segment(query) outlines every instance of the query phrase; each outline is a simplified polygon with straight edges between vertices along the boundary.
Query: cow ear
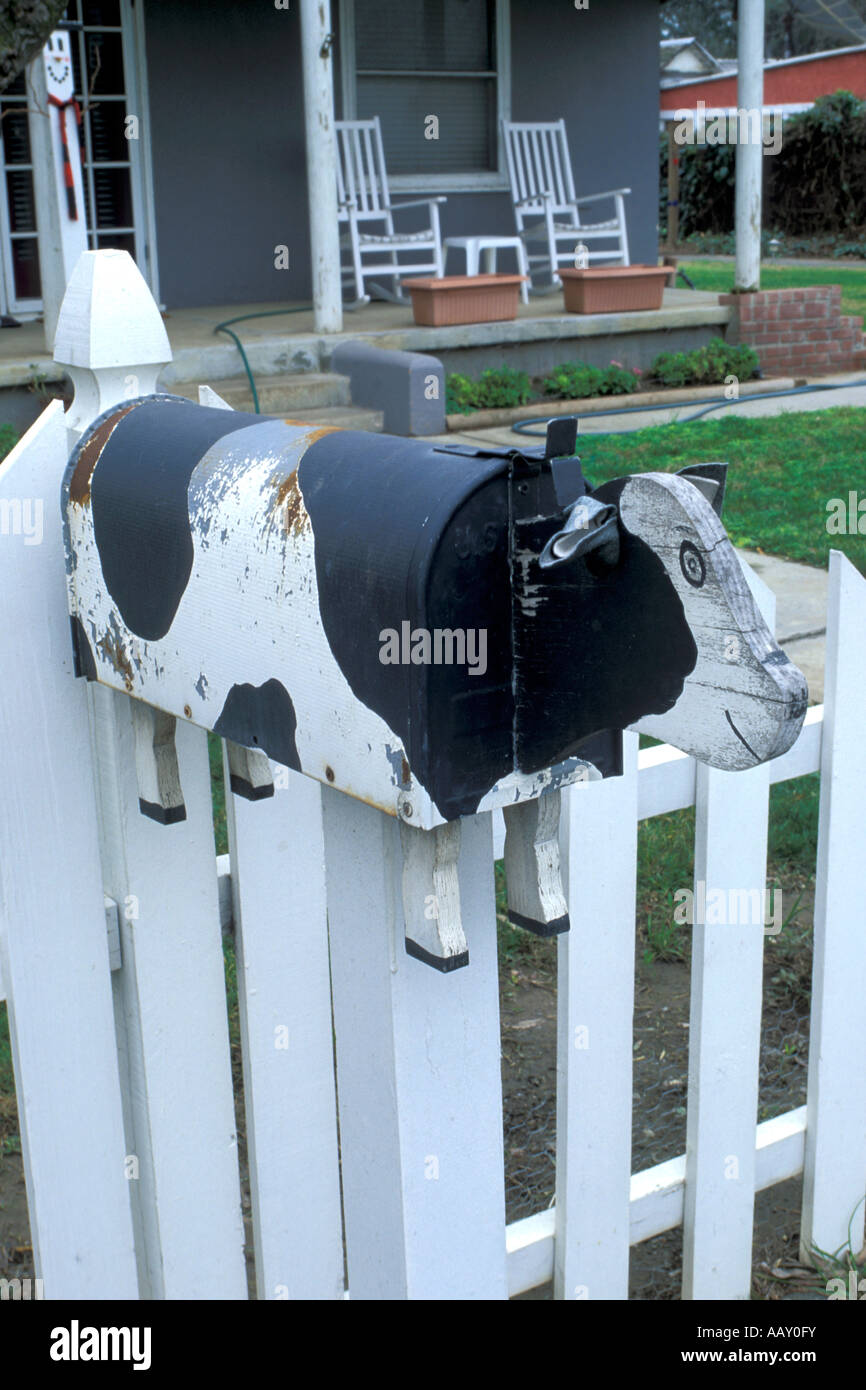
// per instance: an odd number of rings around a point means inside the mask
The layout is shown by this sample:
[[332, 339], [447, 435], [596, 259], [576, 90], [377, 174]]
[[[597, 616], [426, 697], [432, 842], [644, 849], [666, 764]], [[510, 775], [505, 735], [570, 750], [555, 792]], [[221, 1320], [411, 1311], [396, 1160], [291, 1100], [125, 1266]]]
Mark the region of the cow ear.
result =
[[728, 466], [727, 462], [712, 462], [707, 464], [691, 465], [678, 471], [680, 476], [685, 476], [700, 490], [713, 507], [719, 517], [721, 517], [725, 491], [726, 478]]

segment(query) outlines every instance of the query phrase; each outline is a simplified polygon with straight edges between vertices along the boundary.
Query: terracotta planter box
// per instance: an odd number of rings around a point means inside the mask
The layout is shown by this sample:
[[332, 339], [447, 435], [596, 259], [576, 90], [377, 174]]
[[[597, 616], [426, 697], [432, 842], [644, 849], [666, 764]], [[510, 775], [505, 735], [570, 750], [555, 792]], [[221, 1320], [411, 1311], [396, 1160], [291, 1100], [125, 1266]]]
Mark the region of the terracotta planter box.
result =
[[638, 264], [629, 266], [606, 266], [583, 269], [560, 269], [558, 273], [563, 281], [565, 307], [568, 312], [590, 314], [659, 309], [662, 304], [663, 289], [670, 272], [670, 267]]
[[520, 285], [526, 277], [515, 274], [485, 274], [476, 276], [425, 277], [408, 279], [401, 282], [412, 296], [413, 312], [416, 324], [427, 326], [439, 326], [514, 319], [517, 314]]

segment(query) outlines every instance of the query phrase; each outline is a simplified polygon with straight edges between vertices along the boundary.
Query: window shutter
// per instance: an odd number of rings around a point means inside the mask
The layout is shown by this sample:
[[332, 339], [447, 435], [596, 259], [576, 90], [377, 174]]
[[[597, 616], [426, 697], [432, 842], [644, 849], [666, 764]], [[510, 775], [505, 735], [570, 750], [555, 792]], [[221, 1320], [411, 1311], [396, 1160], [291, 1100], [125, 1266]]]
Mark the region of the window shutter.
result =
[[[356, 0], [355, 15], [357, 117], [379, 116], [389, 174], [472, 173], [496, 169], [497, 148], [496, 131], [497, 77], [495, 70], [495, 4], [489, 0]], [[438, 118], [438, 139], [428, 138], [430, 115]]]

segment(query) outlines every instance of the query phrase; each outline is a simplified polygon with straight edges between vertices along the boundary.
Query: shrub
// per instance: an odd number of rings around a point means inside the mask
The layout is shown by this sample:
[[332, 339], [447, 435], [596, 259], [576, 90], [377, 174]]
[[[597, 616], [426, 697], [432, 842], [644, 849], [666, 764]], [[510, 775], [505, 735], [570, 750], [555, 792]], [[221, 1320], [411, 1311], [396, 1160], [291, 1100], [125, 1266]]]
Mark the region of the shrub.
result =
[[664, 352], [658, 355], [651, 364], [648, 374], [665, 386], [680, 387], [695, 384], [722, 384], [728, 376], [734, 376], [741, 380], [747, 380], [754, 376], [758, 369], [758, 356], [752, 348], [744, 345], [736, 346], [725, 343], [721, 338], [714, 338], [709, 344], [687, 352]]
[[603, 379], [601, 394], [622, 394], [634, 392], [641, 384], [642, 372], [638, 369], [627, 369], [617, 362], [612, 362], [605, 371]]
[[446, 379], [446, 413], [470, 413], [476, 410], [514, 407], [526, 404], [532, 399], [532, 389], [527, 372], [504, 366], [483, 370], [477, 382], [462, 374], [450, 372]]
[[641, 383], [641, 372], [623, 367], [619, 362], [613, 362], [605, 370], [578, 362], [566, 362], [554, 368], [550, 376], [543, 380], [543, 390], [545, 395], [563, 399], [577, 399], [595, 396], [630, 393], [638, 389]]
[[449, 373], [446, 377], [446, 413], [469, 413], [476, 409], [477, 385], [469, 377], [459, 373]]
[[[785, 118], [779, 152], [763, 160], [763, 222], [789, 238], [839, 236], [859, 255], [866, 223], [866, 101], [842, 90], [818, 99], [809, 110]], [[712, 237], [731, 233], [734, 220], [736, 144], [723, 145], [684, 145], [679, 147], [679, 239], [705, 234]], [[667, 136], [662, 136], [659, 147], [659, 224], [667, 228]]]
[[792, 235], [829, 231], [860, 233], [866, 220], [866, 102], [845, 90], [818, 98], [811, 109], [793, 116], [785, 122], [783, 142], [779, 154], [765, 161], [765, 194], [770, 219]]
[[578, 362], [566, 362], [554, 368], [550, 376], [543, 380], [543, 394], [562, 399], [575, 399], [594, 396], [600, 393], [604, 373], [601, 369]]

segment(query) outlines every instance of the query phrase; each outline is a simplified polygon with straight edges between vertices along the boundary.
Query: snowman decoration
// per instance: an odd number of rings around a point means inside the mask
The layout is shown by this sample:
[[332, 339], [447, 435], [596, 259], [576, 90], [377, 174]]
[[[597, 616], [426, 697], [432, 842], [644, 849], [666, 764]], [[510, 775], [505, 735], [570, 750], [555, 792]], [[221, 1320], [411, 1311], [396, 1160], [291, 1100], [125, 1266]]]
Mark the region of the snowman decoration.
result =
[[52, 33], [43, 51], [42, 59], [45, 71], [49, 116], [56, 110], [60, 137], [58, 170], [65, 196], [65, 206], [69, 221], [76, 222], [83, 219], [83, 190], [79, 134], [81, 112], [74, 94], [74, 81], [69, 36], [65, 31], [57, 30]]

